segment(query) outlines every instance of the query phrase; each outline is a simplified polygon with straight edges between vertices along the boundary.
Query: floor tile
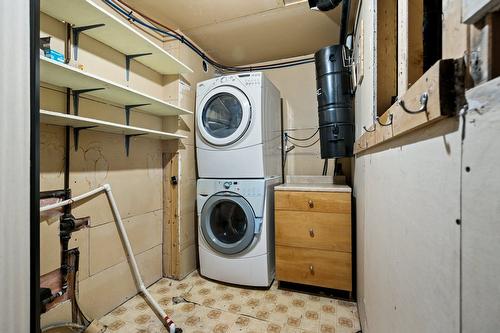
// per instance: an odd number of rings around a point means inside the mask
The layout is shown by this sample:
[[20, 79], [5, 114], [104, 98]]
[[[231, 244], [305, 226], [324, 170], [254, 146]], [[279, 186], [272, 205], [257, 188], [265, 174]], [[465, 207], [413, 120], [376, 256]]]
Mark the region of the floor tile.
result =
[[[147, 289], [166, 312], [185, 333], [357, 333], [360, 329], [357, 306], [355, 303], [280, 289], [275, 281], [269, 289], [245, 288], [219, 283], [204, 278], [195, 272], [181, 281], [162, 279]], [[137, 295], [130, 300], [116, 308], [99, 321], [108, 326], [108, 331], [112, 333], [158, 333], [167, 332], [160, 321], [141, 295]]]

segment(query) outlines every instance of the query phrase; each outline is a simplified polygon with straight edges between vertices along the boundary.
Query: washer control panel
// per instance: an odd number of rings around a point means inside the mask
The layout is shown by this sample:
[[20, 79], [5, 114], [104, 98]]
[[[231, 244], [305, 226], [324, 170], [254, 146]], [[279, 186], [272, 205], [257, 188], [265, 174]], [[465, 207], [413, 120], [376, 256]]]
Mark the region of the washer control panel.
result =
[[220, 180], [215, 183], [215, 192], [219, 192], [226, 191], [236, 193], [244, 197], [249, 197], [264, 196], [264, 183], [259, 181], [255, 182], [256, 181], [236, 180]]

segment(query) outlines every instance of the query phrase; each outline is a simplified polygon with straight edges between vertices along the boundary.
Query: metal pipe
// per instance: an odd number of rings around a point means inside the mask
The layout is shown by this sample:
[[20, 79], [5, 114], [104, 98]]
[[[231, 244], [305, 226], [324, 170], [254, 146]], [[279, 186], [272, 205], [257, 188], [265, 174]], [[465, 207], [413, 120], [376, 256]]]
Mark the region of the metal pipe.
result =
[[80, 201], [104, 191], [105, 191], [113, 212], [115, 218], [115, 222], [127, 254], [128, 259], [137, 289], [146, 299], [151, 307], [156, 313], [169, 331], [169, 333], [176, 333], [176, 328], [175, 324], [150, 294], [146, 288], [140, 275], [139, 269], [129, 240], [124, 226], [109, 183], [104, 185], [86, 193], [70, 199], [65, 200], [61, 202], [42, 207], [40, 210], [41, 212], [65, 206]]
[[46, 191], [40, 192], [40, 199], [59, 198], [64, 198], [66, 195], [66, 191], [64, 190], [54, 190], [52, 191]]

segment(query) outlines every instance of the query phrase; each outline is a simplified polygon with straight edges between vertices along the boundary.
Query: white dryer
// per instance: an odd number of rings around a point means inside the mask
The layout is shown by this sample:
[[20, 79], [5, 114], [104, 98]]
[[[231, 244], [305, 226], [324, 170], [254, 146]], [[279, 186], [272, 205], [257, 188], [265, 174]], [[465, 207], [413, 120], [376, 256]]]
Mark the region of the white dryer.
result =
[[197, 126], [196, 145], [199, 178], [260, 178], [277, 176], [281, 175], [281, 121], [280, 92], [261, 72], [248, 73], [224, 76], [198, 83], [197, 87], [196, 108], [196, 122]]
[[259, 287], [267, 287], [272, 283], [275, 273], [274, 250], [274, 201], [273, 188], [282, 181], [280, 177], [263, 179], [248, 180], [234, 179], [220, 180], [206, 179], [199, 179], [197, 193], [198, 219], [198, 234], [200, 273], [205, 277], [228, 283]]

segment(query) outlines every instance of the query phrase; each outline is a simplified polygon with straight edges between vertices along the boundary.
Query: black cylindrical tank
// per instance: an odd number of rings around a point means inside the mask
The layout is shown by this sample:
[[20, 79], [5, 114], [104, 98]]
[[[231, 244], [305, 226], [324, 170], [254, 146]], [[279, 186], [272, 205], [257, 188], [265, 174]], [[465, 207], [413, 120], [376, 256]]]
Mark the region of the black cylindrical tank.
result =
[[322, 159], [331, 158], [349, 157], [353, 155], [354, 133], [354, 115], [352, 107], [351, 81], [349, 68], [344, 63], [342, 54], [344, 45], [332, 45], [319, 50], [315, 55], [318, 110], [320, 135], [321, 155]]

